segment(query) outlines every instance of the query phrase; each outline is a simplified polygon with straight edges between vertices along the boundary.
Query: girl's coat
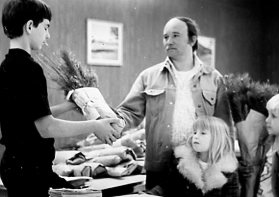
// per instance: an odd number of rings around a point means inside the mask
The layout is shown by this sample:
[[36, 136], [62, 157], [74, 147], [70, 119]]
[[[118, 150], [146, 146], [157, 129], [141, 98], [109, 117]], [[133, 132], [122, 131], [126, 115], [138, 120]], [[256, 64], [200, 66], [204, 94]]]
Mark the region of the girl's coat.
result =
[[170, 185], [168, 185], [169, 191], [167, 192], [167, 196], [184, 196], [188, 195], [192, 197], [198, 197], [203, 196], [210, 197], [212, 196], [217, 197], [239, 196], [239, 186], [237, 170], [238, 164], [237, 160], [232, 156], [225, 156], [217, 163], [208, 167], [207, 169], [203, 171], [200, 166], [199, 162], [192, 148], [182, 145], [175, 148], [174, 153], [177, 160], [178, 158], [178, 163], [175, 164], [177, 169], [172, 168], [169, 181]]

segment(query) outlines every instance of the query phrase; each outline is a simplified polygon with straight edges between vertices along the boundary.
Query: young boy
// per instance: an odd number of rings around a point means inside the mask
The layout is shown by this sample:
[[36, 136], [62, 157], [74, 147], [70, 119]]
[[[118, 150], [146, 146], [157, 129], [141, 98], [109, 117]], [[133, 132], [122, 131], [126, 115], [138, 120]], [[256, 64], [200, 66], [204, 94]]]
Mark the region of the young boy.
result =
[[54, 138], [64, 137], [68, 137], [81, 134], [88, 134], [92, 132], [102, 141], [110, 144], [119, 137], [119, 133], [112, 128], [111, 124], [120, 122], [118, 119], [108, 119], [84, 121], [68, 121], [59, 119], [52, 117], [77, 107], [73, 103], [67, 102], [51, 108], [49, 107], [46, 80], [42, 69], [39, 64], [34, 61], [31, 56], [31, 50], [40, 50], [50, 37], [49, 28], [52, 14], [50, 8], [43, 1], [37, 0], [8, 0], [4, 5], [2, 13], [2, 23], [4, 32], [10, 40], [10, 49], [0, 67], [0, 118], [2, 137], [1, 142], [6, 148], [1, 163], [0, 172], [2, 181], [7, 190], [9, 197], [27, 196], [48, 197], [48, 188], [73, 187], [52, 171], [52, 162], [55, 155], [54, 142]]
[[267, 102], [267, 109], [269, 113], [268, 117], [266, 120], [266, 127], [269, 134], [275, 136], [275, 140], [274, 142], [273, 149], [275, 152], [272, 163], [272, 189], [274, 196], [275, 197], [279, 197], [279, 149], [279, 94], [278, 94], [274, 96]]

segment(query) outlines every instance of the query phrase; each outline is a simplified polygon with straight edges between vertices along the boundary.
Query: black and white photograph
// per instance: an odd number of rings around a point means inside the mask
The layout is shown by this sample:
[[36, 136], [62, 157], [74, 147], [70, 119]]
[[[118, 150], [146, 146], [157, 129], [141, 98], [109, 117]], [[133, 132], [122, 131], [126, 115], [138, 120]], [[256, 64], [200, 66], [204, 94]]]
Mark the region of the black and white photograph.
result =
[[279, 11], [279, 0], [0, 0], [1, 23], [0, 28], [0, 197], [194, 197], [279, 197]]

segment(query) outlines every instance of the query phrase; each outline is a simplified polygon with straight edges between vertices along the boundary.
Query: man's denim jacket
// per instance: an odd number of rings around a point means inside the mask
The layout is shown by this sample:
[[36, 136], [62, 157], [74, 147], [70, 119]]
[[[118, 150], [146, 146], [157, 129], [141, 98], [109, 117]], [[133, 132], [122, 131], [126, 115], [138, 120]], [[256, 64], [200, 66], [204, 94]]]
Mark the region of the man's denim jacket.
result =
[[[146, 150], [145, 167], [147, 171], [159, 172], [167, 169], [172, 153], [172, 145], [171, 140], [172, 124], [176, 91], [174, 76], [171, 66], [168, 59], [141, 72], [135, 81], [130, 91], [122, 103], [118, 106], [117, 110], [119, 114], [126, 122], [126, 129], [138, 126], [142, 122], [145, 116], [146, 142]], [[207, 115], [219, 117], [226, 121], [231, 127], [231, 118], [229, 105], [224, 86], [221, 74], [215, 69], [211, 67], [203, 65], [196, 56], [197, 62], [200, 68], [198, 72], [193, 78], [191, 84], [192, 94], [197, 116]]]

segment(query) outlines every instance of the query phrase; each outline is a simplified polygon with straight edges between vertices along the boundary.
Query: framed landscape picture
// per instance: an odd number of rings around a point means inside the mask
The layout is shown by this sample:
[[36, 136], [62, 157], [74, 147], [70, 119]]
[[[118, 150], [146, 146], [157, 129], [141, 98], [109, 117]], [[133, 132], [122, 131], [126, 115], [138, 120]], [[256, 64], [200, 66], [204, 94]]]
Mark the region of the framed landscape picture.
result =
[[197, 54], [199, 57], [203, 62], [205, 64], [215, 67], [215, 38], [203, 36], [199, 36], [198, 39], [198, 45], [199, 43]]
[[87, 63], [90, 65], [94, 65], [99, 66], [97, 65], [114, 66], [119, 66], [123, 65], [123, 24], [114, 22], [106, 21], [91, 19], [87, 19]]

